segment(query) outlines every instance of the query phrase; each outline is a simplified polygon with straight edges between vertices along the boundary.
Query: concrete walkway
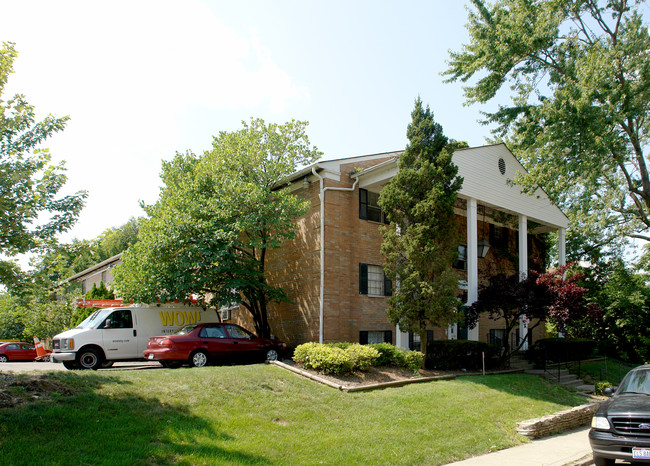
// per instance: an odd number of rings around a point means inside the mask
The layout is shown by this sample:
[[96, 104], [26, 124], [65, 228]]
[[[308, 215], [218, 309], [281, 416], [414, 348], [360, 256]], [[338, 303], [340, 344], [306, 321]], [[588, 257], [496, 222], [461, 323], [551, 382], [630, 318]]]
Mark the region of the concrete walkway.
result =
[[523, 445], [454, 463], [454, 465], [499, 466], [549, 466], [582, 465], [593, 464], [588, 436], [589, 427], [584, 427], [566, 433], [533, 441]]

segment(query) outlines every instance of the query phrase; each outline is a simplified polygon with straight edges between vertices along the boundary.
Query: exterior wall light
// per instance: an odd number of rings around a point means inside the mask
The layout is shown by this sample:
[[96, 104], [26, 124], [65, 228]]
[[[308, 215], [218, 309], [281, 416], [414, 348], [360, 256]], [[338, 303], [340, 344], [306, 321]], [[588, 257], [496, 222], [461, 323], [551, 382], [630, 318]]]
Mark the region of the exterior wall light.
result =
[[485, 258], [490, 248], [490, 245], [484, 238], [477, 243], [477, 254], [478, 258]]
[[[490, 244], [485, 238], [486, 234], [484, 230], [484, 238], [480, 240], [477, 244], [477, 258], [485, 258], [490, 248]], [[486, 219], [486, 207], [481, 205], [483, 216], [483, 228], [485, 228], [486, 222], [485, 217]]]

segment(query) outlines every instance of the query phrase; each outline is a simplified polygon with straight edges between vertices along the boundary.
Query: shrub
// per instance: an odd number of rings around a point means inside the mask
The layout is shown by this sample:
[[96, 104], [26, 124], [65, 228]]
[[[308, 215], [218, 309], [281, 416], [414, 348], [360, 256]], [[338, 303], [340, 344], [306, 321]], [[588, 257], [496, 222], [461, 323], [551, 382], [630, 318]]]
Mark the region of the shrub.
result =
[[308, 343], [302, 344], [296, 347], [294, 351], [293, 358], [294, 361], [303, 364], [308, 360], [310, 352], [315, 348], [319, 346], [319, 344], [314, 342], [310, 342]]
[[375, 366], [379, 357], [379, 352], [371, 346], [358, 344], [352, 344], [347, 346], [345, 352], [350, 356], [352, 363], [352, 370], [366, 371], [372, 367]]
[[293, 360], [303, 365], [304, 368], [317, 370], [325, 374], [343, 374], [355, 371], [366, 371], [374, 366], [385, 365], [392, 365], [406, 368], [414, 372], [422, 367], [424, 357], [421, 352], [411, 351], [405, 351], [393, 345], [386, 343], [371, 345], [365, 345], [349, 343], [343, 343], [321, 344], [312, 342], [300, 345], [294, 350]]
[[339, 348], [324, 345], [320, 345], [310, 351], [308, 359], [304, 364], [306, 368], [310, 368], [321, 372], [324, 374], [345, 374], [351, 372], [353, 366], [352, 357], [345, 351]]
[[603, 392], [605, 388], [608, 388], [613, 387], [612, 383], [611, 383], [607, 381], [603, 381], [601, 382], [597, 382], [595, 385], [595, 395], [601, 395], [605, 394]]
[[328, 343], [327, 346], [329, 346], [342, 349], [343, 350], [345, 350], [353, 344], [349, 342], [336, 342], [334, 343]]
[[496, 366], [497, 357], [500, 350], [498, 347], [483, 342], [464, 340], [435, 340], [429, 342], [425, 367], [432, 369], [449, 370], [458, 370], [462, 369], [471, 370], [478, 370], [482, 369], [483, 363], [483, 352], [485, 355], [485, 360], [486, 368], [492, 368]]
[[377, 343], [377, 344], [370, 345], [379, 352], [379, 356], [376, 363], [377, 366], [387, 366], [391, 365], [400, 367], [404, 366], [404, 352], [398, 347], [389, 343]]
[[418, 369], [422, 368], [424, 361], [424, 355], [417, 351], [405, 351], [401, 353], [404, 360], [403, 366], [408, 369], [415, 373]]

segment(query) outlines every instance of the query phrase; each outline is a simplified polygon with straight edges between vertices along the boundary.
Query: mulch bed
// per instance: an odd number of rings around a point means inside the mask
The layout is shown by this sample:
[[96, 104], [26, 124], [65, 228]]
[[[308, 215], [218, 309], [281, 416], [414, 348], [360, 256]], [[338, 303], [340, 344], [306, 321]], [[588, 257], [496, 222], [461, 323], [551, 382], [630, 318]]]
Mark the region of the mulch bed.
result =
[[421, 369], [416, 373], [407, 369], [396, 367], [384, 366], [371, 368], [366, 372], [359, 372], [351, 374], [341, 375], [326, 375], [310, 369], [306, 369], [301, 365], [289, 360], [284, 360], [282, 363], [299, 369], [318, 378], [323, 379], [337, 385], [350, 388], [357, 388], [382, 384], [398, 382], [414, 382], [423, 379], [442, 377], [450, 377], [467, 374], [464, 372], [452, 372], [433, 370]]

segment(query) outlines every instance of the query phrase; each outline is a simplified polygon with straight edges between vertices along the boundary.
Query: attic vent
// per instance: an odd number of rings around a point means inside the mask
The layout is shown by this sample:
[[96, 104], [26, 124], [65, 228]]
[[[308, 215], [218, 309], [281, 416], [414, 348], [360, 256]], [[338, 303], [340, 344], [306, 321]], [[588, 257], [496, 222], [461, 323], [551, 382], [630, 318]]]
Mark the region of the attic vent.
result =
[[498, 162], [498, 166], [499, 170], [502, 175], [505, 175], [506, 171], [506, 166], [505, 162], [503, 158], [499, 158]]

